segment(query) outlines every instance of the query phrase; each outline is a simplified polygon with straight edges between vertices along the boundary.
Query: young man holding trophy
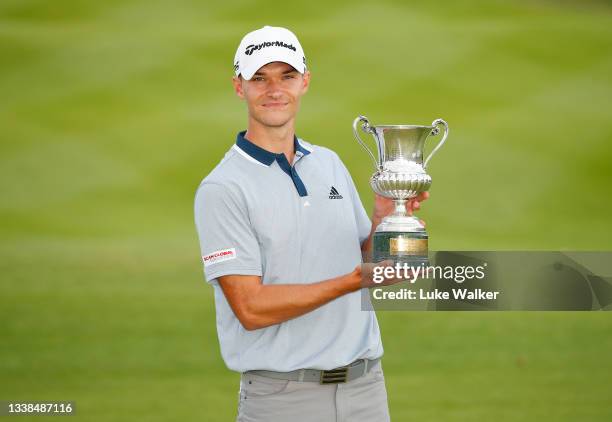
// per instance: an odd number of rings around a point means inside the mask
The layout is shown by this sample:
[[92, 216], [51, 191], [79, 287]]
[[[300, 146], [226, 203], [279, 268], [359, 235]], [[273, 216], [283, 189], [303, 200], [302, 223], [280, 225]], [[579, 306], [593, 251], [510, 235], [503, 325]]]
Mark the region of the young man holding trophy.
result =
[[[248, 111], [248, 128], [237, 135], [236, 142], [217, 166], [201, 183], [195, 197], [195, 215], [206, 278], [214, 288], [218, 335], [223, 359], [229, 368], [241, 373], [238, 420], [253, 421], [387, 421], [389, 417], [383, 371], [380, 362], [383, 350], [375, 312], [361, 311], [362, 253], [370, 250], [374, 231], [383, 218], [395, 210], [393, 200], [377, 195], [371, 222], [365, 211], [347, 169], [333, 151], [307, 142], [295, 136], [295, 122], [301, 98], [308, 90], [311, 77], [301, 45], [295, 35], [287, 29], [267, 26], [245, 35], [235, 55], [233, 84], [236, 95], [245, 101]], [[418, 209], [427, 192], [408, 201], [408, 212]]]

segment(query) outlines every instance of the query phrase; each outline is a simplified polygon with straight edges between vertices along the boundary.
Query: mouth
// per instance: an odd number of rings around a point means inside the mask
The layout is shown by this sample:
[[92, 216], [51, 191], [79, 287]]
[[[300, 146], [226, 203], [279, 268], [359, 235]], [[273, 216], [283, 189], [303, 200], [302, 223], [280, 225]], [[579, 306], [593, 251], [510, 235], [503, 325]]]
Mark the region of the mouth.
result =
[[286, 102], [268, 102], [270, 103], [266, 103], [262, 104], [262, 106], [269, 109], [282, 108], [288, 105], [288, 103]]

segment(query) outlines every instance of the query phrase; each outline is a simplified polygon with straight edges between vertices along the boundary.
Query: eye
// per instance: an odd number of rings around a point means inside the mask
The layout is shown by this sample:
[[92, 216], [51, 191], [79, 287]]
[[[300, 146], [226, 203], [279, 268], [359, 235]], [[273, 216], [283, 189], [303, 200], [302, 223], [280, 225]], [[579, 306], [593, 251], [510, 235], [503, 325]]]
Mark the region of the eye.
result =
[[291, 74], [286, 74], [288, 75], [284, 75], [284, 79], [294, 79], [295, 77], [295, 75]]
[[264, 78], [259, 76], [256, 76], [252, 78], [253, 81], [260, 82], [264, 80]]

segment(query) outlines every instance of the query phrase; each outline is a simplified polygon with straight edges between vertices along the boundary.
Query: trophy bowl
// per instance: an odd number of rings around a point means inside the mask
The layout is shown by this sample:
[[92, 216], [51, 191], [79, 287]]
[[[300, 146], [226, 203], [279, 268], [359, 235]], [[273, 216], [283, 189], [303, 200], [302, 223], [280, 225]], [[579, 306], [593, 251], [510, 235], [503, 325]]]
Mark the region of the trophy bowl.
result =
[[375, 173], [370, 180], [370, 184], [373, 190], [378, 194], [382, 196], [394, 199], [410, 199], [415, 197], [420, 193], [428, 190], [431, 184], [431, 177], [425, 173], [410, 173], [383, 172], [379, 173]]

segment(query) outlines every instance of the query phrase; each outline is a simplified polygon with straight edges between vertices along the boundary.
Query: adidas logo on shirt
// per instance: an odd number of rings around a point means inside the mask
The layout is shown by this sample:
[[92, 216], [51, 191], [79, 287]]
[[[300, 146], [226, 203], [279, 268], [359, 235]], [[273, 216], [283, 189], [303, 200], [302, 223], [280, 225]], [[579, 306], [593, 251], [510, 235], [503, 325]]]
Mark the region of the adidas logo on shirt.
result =
[[343, 197], [336, 189], [336, 188], [332, 186], [329, 195], [329, 199], [342, 199]]

